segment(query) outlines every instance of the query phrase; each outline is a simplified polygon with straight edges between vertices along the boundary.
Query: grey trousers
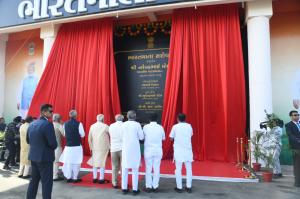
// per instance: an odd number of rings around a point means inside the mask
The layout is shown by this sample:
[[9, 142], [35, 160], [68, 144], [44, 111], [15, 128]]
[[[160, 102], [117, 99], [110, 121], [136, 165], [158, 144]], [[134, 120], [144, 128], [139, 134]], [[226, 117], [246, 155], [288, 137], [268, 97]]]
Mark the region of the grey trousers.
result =
[[122, 151], [117, 151], [115, 152], [111, 152], [112, 171], [112, 184], [113, 186], [117, 186], [118, 182], [118, 172], [120, 171], [121, 165]]

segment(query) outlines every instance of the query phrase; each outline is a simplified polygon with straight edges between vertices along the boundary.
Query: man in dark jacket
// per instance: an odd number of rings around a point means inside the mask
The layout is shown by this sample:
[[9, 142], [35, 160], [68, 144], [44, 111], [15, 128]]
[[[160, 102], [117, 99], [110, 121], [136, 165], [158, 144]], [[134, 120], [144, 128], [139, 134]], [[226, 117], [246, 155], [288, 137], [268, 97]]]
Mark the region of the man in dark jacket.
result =
[[287, 134], [289, 138], [289, 141], [290, 147], [293, 151], [294, 171], [295, 181], [295, 185], [296, 187], [300, 187], [300, 132], [299, 113], [296, 111], [290, 111], [289, 116], [290, 116], [292, 121], [291, 121], [285, 125]]
[[53, 170], [54, 152], [57, 147], [57, 144], [53, 124], [47, 120], [52, 117], [53, 112], [52, 105], [48, 104], [41, 105], [41, 117], [30, 124], [27, 135], [27, 142], [30, 146], [29, 157], [28, 159], [31, 161], [32, 171], [32, 178], [28, 187], [27, 194], [27, 199], [34, 199], [36, 198], [39, 182], [41, 179], [42, 187], [42, 195], [43, 199], [50, 199], [51, 197], [53, 182]]
[[6, 160], [3, 169], [10, 169], [9, 164], [12, 166], [16, 166], [15, 158], [16, 156], [16, 143], [19, 138], [19, 130], [17, 126], [21, 121], [21, 117], [19, 116], [15, 118], [14, 118], [13, 122], [9, 123], [6, 128], [5, 131], [5, 145], [9, 152], [8, 158]]

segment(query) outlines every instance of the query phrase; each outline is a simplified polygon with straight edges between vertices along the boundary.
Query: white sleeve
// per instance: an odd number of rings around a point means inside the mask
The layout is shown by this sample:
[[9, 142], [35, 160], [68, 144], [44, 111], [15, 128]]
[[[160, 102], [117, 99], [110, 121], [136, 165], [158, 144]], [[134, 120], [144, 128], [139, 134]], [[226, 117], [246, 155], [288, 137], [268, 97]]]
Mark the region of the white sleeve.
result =
[[79, 126], [79, 133], [82, 139], [85, 135], [84, 129], [82, 123], [80, 123]]
[[141, 129], [143, 129], [144, 139], [146, 137], [147, 127], [147, 125], [146, 125]]
[[161, 126], [162, 140], [165, 140], [165, 135], [164, 128]]
[[59, 130], [62, 136], [65, 137], [65, 130], [63, 126], [61, 125], [59, 125]]
[[140, 124], [138, 124], [138, 134], [139, 140], [144, 140], [144, 133], [142, 128]]
[[175, 132], [174, 125], [171, 130], [171, 132], [169, 136], [169, 137], [174, 139], [175, 135]]
[[111, 124], [108, 129], [109, 136], [111, 136]]
[[283, 135], [283, 131], [281, 127], [279, 127], [278, 131], [279, 129], [279, 133], [280, 137]]

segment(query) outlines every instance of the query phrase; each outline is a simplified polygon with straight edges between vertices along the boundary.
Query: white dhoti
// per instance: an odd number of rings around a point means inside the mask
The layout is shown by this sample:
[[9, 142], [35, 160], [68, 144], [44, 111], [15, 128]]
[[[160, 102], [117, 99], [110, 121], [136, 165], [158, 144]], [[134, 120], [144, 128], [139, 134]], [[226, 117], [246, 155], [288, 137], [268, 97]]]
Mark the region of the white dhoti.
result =
[[62, 170], [64, 175], [67, 179], [70, 179], [77, 180], [79, 171], [80, 171], [80, 167], [83, 160], [83, 151], [82, 146], [76, 146], [72, 147], [66, 146], [60, 158], [60, 162], [64, 163], [63, 164]]

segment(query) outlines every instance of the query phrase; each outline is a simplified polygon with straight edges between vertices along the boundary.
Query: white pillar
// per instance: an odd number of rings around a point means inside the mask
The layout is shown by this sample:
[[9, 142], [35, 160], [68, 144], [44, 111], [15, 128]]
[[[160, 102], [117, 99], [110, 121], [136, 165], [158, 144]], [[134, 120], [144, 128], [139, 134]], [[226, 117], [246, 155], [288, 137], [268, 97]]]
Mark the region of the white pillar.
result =
[[254, 130], [259, 130], [259, 122], [265, 121], [266, 115], [264, 111], [265, 109], [268, 113], [272, 113], [272, 89], [271, 66], [270, 34], [269, 20], [273, 13], [272, 4], [272, 0], [260, 0], [258, 1], [252, 1], [247, 3], [246, 10], [246, 16], [248, 31], [248, 41], [249, 75], [250, 109], [250, 131], [251, 135]]
[[5, 89], [5, 63], [6, 47], [6, 43], [8, 39], [8, 35], [4, 34], [0, 34], [0, 117], [3, 117], [4, 107]]
[[51, 24], [46, 26], [41, 27], [40, 38], [44, 40], [43, 53], [43, 69], [45, 68], [47, 61], [53, 45], [56, 38], [56, 37], [59, 27], [58, 25]]

